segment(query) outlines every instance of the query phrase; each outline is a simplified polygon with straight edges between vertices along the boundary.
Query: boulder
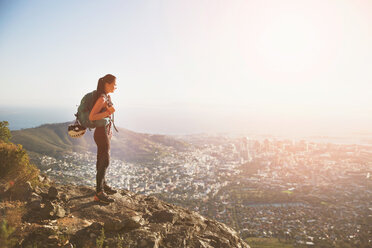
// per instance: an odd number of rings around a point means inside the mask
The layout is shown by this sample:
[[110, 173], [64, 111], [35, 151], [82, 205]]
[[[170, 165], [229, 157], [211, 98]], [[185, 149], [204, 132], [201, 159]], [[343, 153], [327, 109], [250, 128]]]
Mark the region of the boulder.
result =
[[45, 177], [44, 177], [40, 175], [38, 175], [38, 178], [39, 182], [42, 182], [40, 183], [44, 182]]
[[63, 193], [60, 195], [60, 199], [65, 202], [68, 202], [69, 200], [69, 196], [67, 194]]
[[32, 188], [31, 182], [27, 181], [25, 185], [25, 189], [27, 193], [28, 192], [30, 194], [34, 191], [33, 186]]
[[125, 224], [125, 228], [130, 229], [135, 229], [140, 227], [144, 225], [146, 223], [140, 215], [136, 215], [134, 216], [130, 216], [126, 218], [123, 219], [123, 223]]
[[176, 219], [176, 215], [170, 210], [161, 210], [153, 213], [153, 215], [149, 218], [150, 222], [159, 223], [169, 222], [173, 224], [174, 223]]
[[48, 197], [51, 199], [56, 199], [58, 195], [58, 190], [53, 186], [51, 186], [48, 191]]
[[104, 222], [104, 229], [109, 232], [118, 231], [124, 228], [126, 223], [121, 220], [117, 219], [110, 219], [112, 218], [108, 219]]
[[58, 205], [56, 207], [55, 216], [61, 218], [63, 218], [65, 216], [66, 212], [64, 208], [62, 206]]
[[41, 209], [41, 201], [39, 200], [35, 200], [31, 201], [28, 205], [29, 209], [33, 211], [37, 211]]
[[53, 203], [49, 201], [47, 201], [44, 206], [44, 207], [41, 212], [44, 217], [47, 218], [54, 216], [54, 215], [56, 211], [56, 205]]
[[34, 191], [35, 193], [41, 195], [39, 194], [43, 193], [42, 189], [38, 186], [35, 186]]
[[43, 198], [39, 195], [33, 192], [32, 192], [28, 200], [30, 202], [38, 200], [41, 201], [42, 199]]

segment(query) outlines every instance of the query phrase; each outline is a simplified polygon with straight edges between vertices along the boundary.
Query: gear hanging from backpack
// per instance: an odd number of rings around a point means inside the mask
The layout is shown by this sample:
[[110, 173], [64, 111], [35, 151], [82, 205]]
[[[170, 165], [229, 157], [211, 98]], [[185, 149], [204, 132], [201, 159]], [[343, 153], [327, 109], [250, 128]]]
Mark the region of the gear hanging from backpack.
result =
[[74, 138], [78, 138], [82, 137], [85, 133], [86, 132], [86, 128], [82, 126], [77, 122], [79, 121], [75, 121], [75, 123], [68, 126], [68, 133], [70, 137]]

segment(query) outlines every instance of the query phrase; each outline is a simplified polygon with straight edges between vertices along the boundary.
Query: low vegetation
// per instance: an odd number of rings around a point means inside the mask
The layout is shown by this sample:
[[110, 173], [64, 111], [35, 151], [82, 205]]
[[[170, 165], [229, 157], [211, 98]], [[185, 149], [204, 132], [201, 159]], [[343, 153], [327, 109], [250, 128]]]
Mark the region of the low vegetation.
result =
[[278, 239], [274, 238], [263, 238], [251, 237], [244, 240], [252, 247], [250, 248], [292, 248], [294, 247], [292, 243], [280, 241]]
[[36, 166], [30, 163], [28, 155], [21, 145], [17, 145], [10, 142], [11, 134], [6, 121], [1, 121], [0, 124], [0, 210], [0, 241], [1, 247], [11, 247], [15, 245], [17, 241], [14, 237], [18, 232], [19, 234], [22, 221], [22, 217], [26, 211], [25, 203], [21, 201], [11, 201], [13, 196], [22, 195], [22, 190], [24, 190], [26, 182], [30, 182], [32, 187], [41, 186], [41, 182], [38, 179], [39, 171]]

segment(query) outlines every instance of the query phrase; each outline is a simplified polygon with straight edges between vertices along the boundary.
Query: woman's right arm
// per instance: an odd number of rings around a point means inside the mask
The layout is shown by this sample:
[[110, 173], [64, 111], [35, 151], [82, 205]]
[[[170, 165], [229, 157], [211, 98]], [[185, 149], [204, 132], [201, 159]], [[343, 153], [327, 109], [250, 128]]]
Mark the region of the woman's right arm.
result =
[[110, 116], [111, 113], [107, 110], [105, 112], [99, 113], [104, 106], [105, 106], [105, 102], [103, 97], [102, 96], [98, 98], [90, 113], [89, 118], [90, 121], [99, 120], [104, 118]]

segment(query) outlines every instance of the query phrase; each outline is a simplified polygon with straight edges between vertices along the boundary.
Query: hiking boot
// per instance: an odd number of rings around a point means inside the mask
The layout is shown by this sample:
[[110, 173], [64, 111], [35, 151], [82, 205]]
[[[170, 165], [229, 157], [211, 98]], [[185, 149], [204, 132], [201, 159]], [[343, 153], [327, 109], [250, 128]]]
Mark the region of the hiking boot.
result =
[[104, 185], [103, 188], [104, 192], [111, 195], [112, 194], [118, 193], [117, 192], [117, 190], [112, 189], [110, 186], [106, 185]]
[[111, 203], [115, 201], [115, 200], [109, 197], [102, 191], [101, 191], [97, 193], [96, 193], [94, 197], [94, 201], [98, 202], [107, 203]]

